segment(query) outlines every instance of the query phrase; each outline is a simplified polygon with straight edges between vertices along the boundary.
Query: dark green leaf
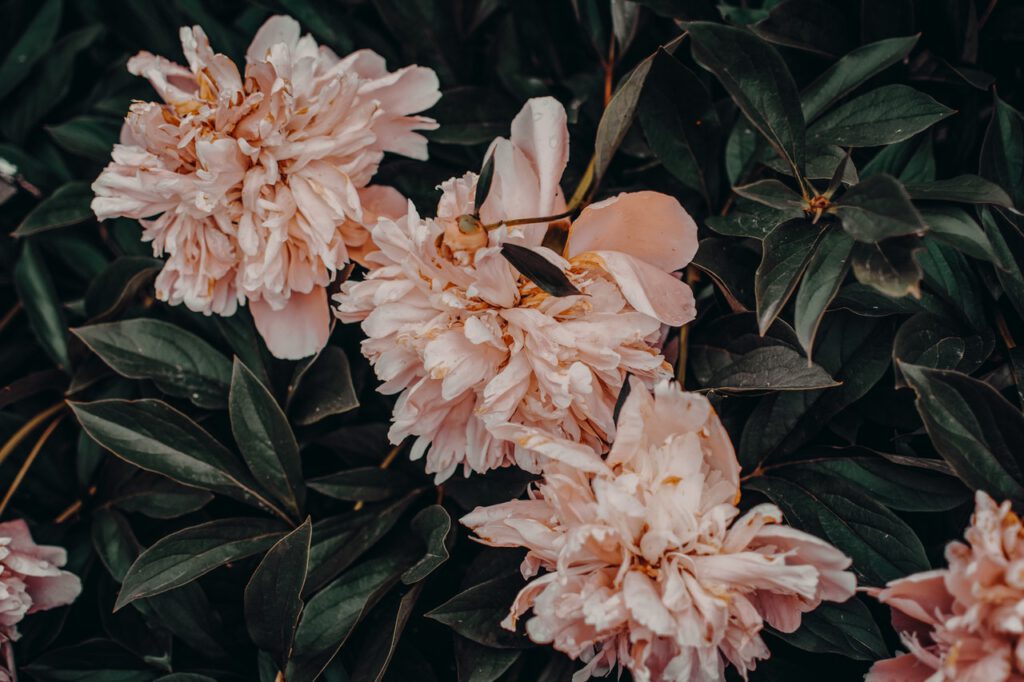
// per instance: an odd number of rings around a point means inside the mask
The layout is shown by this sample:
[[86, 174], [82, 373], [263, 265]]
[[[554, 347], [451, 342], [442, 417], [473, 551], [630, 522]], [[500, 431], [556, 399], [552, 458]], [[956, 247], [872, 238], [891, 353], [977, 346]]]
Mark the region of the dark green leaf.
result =
[[775, 49], [748, 31], [711, 22], [692, 22], [685, 25], [693, 43], [693, 55], [697, 62], [715, 75], [756, 129], [760, 131], [781, 157], [788, 160], [790, 167], [800, 170], [804, 164], [804, 120], [795, 83], [785, 63]]
[[713, 280], [723, 295], [728, 299], [730, 307], [734, 312], [749, 311], [755, 308], [752, 273], [756, 270], [760, 255], [742, 243], [717, 237], [710, 237], [700, 240], [698, 251], [691, 264], [708, 274]]
[[783, 633], [773, 629], [768, 631], [790, 645], [814, 653], [834, 653], [858, 660], [871, 661], [888, 657], [889, 653], [878, 627], [867, 608], [859, 599], [853, 598], [843, 603], [824, 602], [812, 611], [803, 615], [800, 628], [794, 633]]
[[424, 579], [449, 559], [449, 553], [455, 540], [455, 528], [450, 515], [441, 505], [433, 505], [420, 511], [413, 518], [410, 524], [411, 529], [422, 539], [426, 546], [426, 554], [402, 575], [402, 581], [406, 584], [414, 584]]
[[109, 264], [90, 284], [85, 295], [85, 305], [87, 314], [96, 322], [109, 318], [127, 306], [143, 287], [148, 287], [149, 283], [162, 267], [162, 263], [154, 258], [143, 256], [122, 256]]
[[707, 90], [695, 74], [664, 50], [658, 50], [642, 91], [639, 109], [639, 119], [649, 145], [665, 167], [684, 183], [691, 167], [695, 168], [699, 179], [698, 189], [707, 200], [711, 193], [710, 185], [715, 180], [718, 155], [716, 142], [719, 132], [718, 118]]
[[256, 485], [230, 452], [197, 424], [180, 412], [158, 400], [144, 400], [134, 401], [111, 399], [85, 403], [68, 403], [86, 432], [102, 446], [121, 458], [143, 469], [166, 476], [184, 485], [211, 490], [266, 509], [277, 510], [257, 489]]
[[530, 646], [530, 642], [520, 635], [504, 630], [499, 623], [508, 615], [511, 604], [523, 585], [521, 578], [514, 574], [505, 573], [477, 584], [458, 594], [426, 614], [427, 618], [443, 623], [462, 636], [484, 646], [503, 648], [522, 648]]
[[965, 211], [956, 207], [940, 205], [934, 205], [921, 210], [921, 215], [928, 228], [928, 234], [972, 257], [995, 262], [999, 261], [989, 240], [985, 233], [975, 220]]
[[0, 67], [0, 99], [2, 99], [24, 80], [38, 60], [47, 54], [58, 32], [63, 3], [59, 0], [46, 0], [39, 7], [29, 24], [20, 31], [18, 39], [10, 49]]
[[981, 489], [998, 499], [1008, 498], [1024, 500], [1024, 491], [1021, 458], [1024, 451], [1024, 415], [987, 384], [957, 372], [900, 363], [899, 367], [906, 381], [916, 393], [918, 410], [934, 446], [961, 480], [972, 489]]
[[1013, 202], [1017, 204], [1024, 202], [1024, 117], [1018, 112], [997, 96], [994, 96], [993, 113], [982, 144], [980, 171], [983, 176], [997, 183], [1010, 194]]
[[525, 277], [531, 281], [546, 293], [558, 297], [583, 294], [568, 278], [562, 269], [532, 249], [514, 244], [506, 243], [501, 246], [501, 254]]
[[1008, 298], [1018, 314], [1024, 316], [1024, 276], [1002, 230], [1013, 230], [1012, 222], [999, 211], [992, 211], [984, 206], [980, 211], [983, 227], [988, 238], [993, 247], [993, 251], [997, 258], [996, 275]]
[[734, 191], [740, 196], [764, 205], [781, 210], [787, 210], [802, 207], [803, 203], [801, 195], [797, 193], [779, 180], [767, 179], [745, 185], [732, 187]]
[[990, 181], [975, 175], [962, 175], [946, 180], [939, 180], [926, 183], [906, 184], [906, 190], [914, 200], [946, 201], [976, 204], [991, 204], [1010, 209], [1014, 208], [1013, 203], [1009, 196], [1001, 187]]
[[93, 195], [88, 183], [75, 181], [65, 184], [36, 206], [22, 221], [12, 235], [18, 237], [25, 237], [58, 228], [77, 224], [94, 218], [90, 205]]
[[108, 118], [93, 116], [80, 116], [54, 126], [49, 126], [45, 129], [60, 147], [71, 153], [102, 162], [110, 157], [112, 147], [117, 141], [120, 128], [119, 122]]
[[711, 216], [706, 219], [706, 224], [718, 234], [737, 237], [748, 237], [762, 240], [775, 228], [788, 220], [803, 217], [803, 210], [794, 208], [785, 210], [779, 210], [740, 198], [727, 216]]
[[864, 396], [881, 378], [889, 367], [892, 335], [890, 323], [883, 319], [862, 317], [835, 312], [824, 317], [815, 359], [841, 385], [819, 391], [783, 392], [770, 395], [762, 399], [746, 421], [737, 449], [741, 464], [745, 470], [753, 470], [762, 462], [777, 454], [790, 454], [801, 448], [828, 425], [830, 421], [846, 407]]
[[726, 348], [716, 348], [694, 344], [690, 349], [691, 359], [697, 369], [695, 375], [702, 388], [729, 393], [776, 391], [801, 391], [826, 388], [838, 385], [821, 367], [808, 363], [805, 357], [791, 347], [780, 344], [766, 345], [738, 355]]
[[865, 179], [881, 172], [894, 176], [904, 183], [918, 183], [934, 181], [936, 173], [936, 163], [934, 153], [933, 135], [927, 133], [916, 138], [912, 138], [903, 142], [883, 147], [861, 170], [861, 177]]
[[801, 218], [788, 221], [778, 226], [768, 234], [763, 243], [763, 256], [755, 276], [755, 291], [759, 327], [763, 334], [779, 314], [797, 285], [823, 232], [823, 226], [814, 224], [808, 219]]
[[100, 639], [91, 639], [75, 645], [56, 648], [50, 650], [19, 670], [42, 682], [150, 682], [159, 676], [158, 672], [112, 641]]
[[955, 112], [921, 92], [902, 84], [884, 86], [860, 96], [824, 115], [808, 129], [808, 138], [817, 141], [847, 147], [868, 147], [890, 144], [908, 139]]
[[246, 627], [253, 642], [261, 649], [272, 653], [280, 671], [286, 666], [303, 603], [301, 597], [306, 580], [312, 533], [312, 522], [308, 517], [300, 526], [280, 539], [267, 552], [246, 586], [244, 594], [244, 606]]
[[168, 479], [156, 476], [140, 475], [134, 479], [130, 489], [118, 494], [111, 503], [123, 510], [142, 514], [151, 518], [162, 519], [176, 518], [201, 509], [213, 499], [213, 495], [208, 492], [180, 485]]
[[236, 358], [233, 366], [229, 399], [229, 410], [232, 432], [243, 458], [256, 480], [294, 515], [298, 516], [304, 505], [305, 493], [299, 448], [285, 415], [271, 394], [247, 367]]
[[370, 645], [362, 650], [351, 676], [352, 682], [382, 682], [396, 653], [401, 637], [423, 588], [423, 584], [417, 584], [400, 597], [393, 593], [381, 605], [374, 609], [367, 621], [364, 629], [369, 630]]
[[297, 371], [288, 397], [287, 408], [296, 424], [303, 426], [313, 424], [329, 416], [345, 413], [358, 407], [359, 403], [353, 383], [348, 359], [343, 350], [335, 346], [328, 345], [309, 363]]
[[494, 172], [494, 154], [489, 155], [484, 163], [477, 180], [475, 191], [474, 206], [477, 216], [488, 196], [492, 184]]
[[320, 674], [347, 639], [358, 622], [395, 582], [408, 565], [408, 559], [404, 554], [392, 552], [381, 557], [367, 561], [346, 572], [310, 599], [304, 609], [295, 635], [293, 655], [285, 672], [285, 678], [291, 682], [310, 682]]
[[828, 108], [854, 89], [889, 66], [905, 58], [917, 41], [918, 35], [883, 40], [856, 48], [831, 66], [802, 93], [801, 97], [803, 113], [807, 121], [812, 121]]
[[94, 549], [110, 575], [117, 583], [121, 583], [141, 549], [127, 520], [121, 513], [110, 509], [100, 508], [93, 513], [91, 521], [91, 538]]
[[773, 6], [767, 17], [753, 25], [751, 29], [765, 40], [783, 46], [807, 51], [824, 56], [831, 57], [847, 49], [849, 45], [846, 29], [846, 22], [839, 9], [822, 0], [784, 0]]
[[858, 241], [876, 243], [888, 238], [913, 234], [922, 234], [927, 230], [927, 226], [912, 203], [905, 189], [895, 178], [884, 174], [879, 174], [861, 182], [849, 189], [836, 204], [836, 211], [846, 231]]
[[22, 246], [21, 254], [14, 267], [14, 284], [34, 335], [51, 359], [59, 368], [66, 369], [70, 367], [67, 344], [67, 327], [61, 305], [57, 295], [51, 275], [42, 257], [34, 243], [27, 241]]
[[458, 675], [458, 682], [494, 682], [502, 677], [521, 656], [523, 652], [513, 649], [502, 649], [483, 646], [463, 637], [455, 635], [455, 656]]
[[72, 331], [109, 366], [124, 377], [151, 380], [164, 392], [174, 396], [187, 398], [197, 406], [212, 409], [223, 408], [227, 403], [227, 396], [231, 378], [231, 365], [224, 356], [198, 336], [173, 324], [156, 319], [138, 318], [77, 328]]
[[787, 523], [828, 541], [853, 559], [853, 569], [869, 585], [879, 586], [907, 574], [929, 569], [929, 565], [923, 546], [911, 528], [891, 511], [865, 494], [858, 487], [848, 484], [840, 478], [790, 466], [767, 475], [749, 479], [745, 486], [763, 493], [781, 508]]
[[162, 593], [193, 581], [220, 566], [258, 553], [273, 545], [284, 533], [280, 522], [264, 519], [248, 517], [220, 519], [178, 531], [162, 538], [143, 552], [132, 565], [125, 576], [115, 607], [115, 611], [137, 599]]
[[789, 465], [808, 471], [815, 471], [839, 477], [860, 487], [865, 493], [886, 506], [896, 510], [915, 512], [938, 512], [953, 509], [969, 500], [970, 493], [941, 460], [931, 460], [897, 455], [859, 454], [862, 449], [853, 448], [846, 450], [837, 450], [834, 455], [799, 462]]
[[[658, 51], [641, 62], [621, 80], [613, 96], [605, 108], [598, 125], [594, 146], [594, 184], [598, 182], [607, 170], [615, 153], [618, 149], [635, 119], [637, 106], [646, 81]], [[673, 52], [683, 38], [679, 37], [662, 47], [669, 53]]]
[[411, 482], [407, 476], [392, 469], [384, 469], [375, 466], [350, 469], [308, 480], [308, 486], [314, 490], [329, 497], [345, 501], [359, 501], [374, 502], [388, 499], [409, 490]]
[[837, 226], [831, 226], [826, 230], [807, 265], [805, 274], [797, 291], [794, 309], [794, 328], [802, 346], [810, 359], [816, 333], [826, 309], [836, 294], [849, 269], [850, 257], [855, 242], [844, 230]]
[[857, 243], [852, 256], [852, 270], [858, 281], [872, 287], [888, 297], [897, 298], [909, 295], [917, 298], [921, 297], [920, 282], [923, 273], [914, 256], [922, 249], [921, 239], [916, 238], [886, 240], [877, 244]]
[[965, 373], [971, 373], [982, 365], [992, 350], [992, 342], [981, 335], [964, 329], [958, 324], [946, 318], [929, 313], [919, 313], [902, 324], [894, 340], [893, 351], [893, 361], [940, 369], [953, 369]]

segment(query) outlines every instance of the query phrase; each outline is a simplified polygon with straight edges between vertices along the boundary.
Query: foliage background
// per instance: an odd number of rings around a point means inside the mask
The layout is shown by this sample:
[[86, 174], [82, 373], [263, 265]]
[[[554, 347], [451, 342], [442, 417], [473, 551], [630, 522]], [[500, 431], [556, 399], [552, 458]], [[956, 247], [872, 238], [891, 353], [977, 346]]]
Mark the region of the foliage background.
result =
[[[0, 156], [17, 166], [18, 176], [0, 184], [0, 438], [0, 475], [6, 516], [28, 518], [39, 540], [67, 546], [86, 591], [73, 607], [28, 618], [16, 650], [25, 676], [39, 680], [272, 680], [280, 667], [293, 679], [359, 680], [568, 680], [574, 666], [560, 655], [496, 628], [518, 586], [517, 552], [480, 549], [456, 525], [464, 510], [522, 493], [528, 478], [509, 470], [447, 483], [441, 492], [402, 453], [382, 472], [390, 406], [358, 351], [359, 329], [338, 325], [329, 348], [311, 364], [273, 361], [261, 347], [246, 310], [231, 318], [205, 318], [152, 300], [154, 261], [133, 220], [94, 222], [88, 186], [105, 163], [130, 100], [153, 98], [149, 85], [125, 72], [125, 60], [141, 48], [181, 61], [176, 27], [199, 22], [217, 49], [237, 59], [266, 15], [284, 11], [339, 53], [370, 46], [393, 67], [415, 62], [437, 69], [444, 90], [428, 163], [388, 159], [379, 175], [432, 211], [438, 182], [479, 166], [488, 140], [504, 134], [523, 100], [551, 93], [569, 110], [573, 150], [563, 186], [571, 192], [596, 149], [601, 196], [639, 187], [679, 196], [701, 226], [702, 248], [688, 274], [698, 293], [699, 320], [667, 349], [684, 360], [686, 387], [710, 392], [735, 441], [745, 472], [744, 505], [769, 497], [782, 507], [791, 523], [827, 538], [850, 555], [863, 584], [872, 585], [941, 563], [944, 544], [961, 533], [975, 487], [1024, 503], [1023, 353], [1024, 280], [1020, 272], [1024, 153], [1022, 4], [996, 0], [642, 0], [261, 0], [255, 1], [7, 0], [0, 5]], [[898, 644], [883, 609], [858, 598], [814, 613], [796, 635], [769, 638], [774, 655], [751, 678], [760, 680], [855, 679]], [[836, 216], [807, 221], [783, 157], [797, 159], [804, 144], [808, 177], [823, 191], [847, 149], [853, 149]], [[682, 21], [702, 21], [673, 52], [656, 52], [682, 34]], [[899, 37], [845, 59], [857, 47]]]

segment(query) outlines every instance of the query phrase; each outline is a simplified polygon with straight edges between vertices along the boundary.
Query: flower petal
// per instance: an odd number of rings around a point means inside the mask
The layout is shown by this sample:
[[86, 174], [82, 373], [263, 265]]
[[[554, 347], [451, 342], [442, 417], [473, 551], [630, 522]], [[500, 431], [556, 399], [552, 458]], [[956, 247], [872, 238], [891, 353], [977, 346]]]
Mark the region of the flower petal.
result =
[[330, 332], [330, 317], [326, 293], [324, 287], [314, 287], [312, 291], [304, 294], [293, 290], [284, 308], [275, 311], [264, 299], [250, 301], [250, 307], [256, 326], [272, 355], [282, 359], [298, 359], [315, 354], [325, 346]]
[[695, 301], [690, 287], [669, 273], [633, 256], [617, 251], [597, 251], [590, 254], [596, 257], [618, 285], [624, 297], [635, 309], [671, 326], [680, 326], [696, 318]]
[[566, 251], [568, 258], [589, 251], [617, 251], [631, 255], [667, 272], [678, 270], [690, 262], [696, 253], [698, 245], [696, 223], [675, 198], [657, 192], [644, 191], [624, 194], [588, 206], [571, 226]]

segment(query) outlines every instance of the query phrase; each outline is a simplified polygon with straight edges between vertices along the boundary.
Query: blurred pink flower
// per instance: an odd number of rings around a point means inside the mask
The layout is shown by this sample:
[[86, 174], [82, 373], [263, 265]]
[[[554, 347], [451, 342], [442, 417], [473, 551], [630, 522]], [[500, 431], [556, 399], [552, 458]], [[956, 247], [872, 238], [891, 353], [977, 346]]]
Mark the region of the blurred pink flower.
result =
[[0, 680], [14, 679], [13, 658], [10, 643], [19, 637], [17, 625], [26, 615], [70, 604], [77, 598], [82, 588], [79, 578], [71, 573], [60, 569], [67, 561], [66, 551], [60, 547], [36, 545], [24, 520], [0, 523], [0, 647], [4, 660], [0, 660]]
[[92, 208], [100, 220], [121, 216], [139, 219], [156, 255], [169, 256], [155, 284], [158, 298], [207, 314], [230, 315], [248, 299], [258, 328], [275, 356], [292, 359], [312, 354], [325, 345], [331, 318], [325, 290], [337, 270], [353, 258], [362, 259], [369, 245], [369, 230], [379, 215], [404, 213], [405, 199], [391, 187], [367, 187], [386, 151], [425, 160], [427, 140], [415, 131], [437, 128], [432, 119], [411, 115], [431, 107], [439, 98], [438, 79], [431, 69], [411, 66], [390, 74], [381, 56], [364, 49], [342, 59], [308, 35], [301, 37], [299, 24], [291, 18], [275, 15], [260, 28], [247, 52], [244, 76], [227, 56], [213, 52], [200, 26], [180, 29], [188, 68], [143, 51], [128, 61], [129, 72], [147, 78], [165, 102], [133, 102], [113, 154], [113, 160], [95, 181]]
[[893, 623], [909, 653], [875, 663], [865, 680], [869, 682], [1019, 682], [1024, 680], [1024, 527], [1008, 501], [999, 506], [986, 493], [978, 491], [972, 523], [965, 533], [966, 542], [951, 542], [946, 549], [948, 568], [924, 572], [890, 582], [885, 588], [868, 590], [892, 609]]
[[[696, 224], [674, 198], [653, 192], [623, 194], [586, 208], [571, 227], [563, 254], [541, 246], [549, 221], [463, 234], [457, 218], [474, 212], [475, 173], [445, 181], [436, 219], [421, 219], [412, 207], [403, 218], [380, 220], [371, 233], [379, 250], [368, 257], [370, 272], [363, 282], [346, 282], [337, 297], [339, 319], [359, 322], [368, 336], [362, 350], [373, 364], [385, 394], [400, 393], [389, 438], [397, 444], [410, 435], [418, 437], [412, 451], [413, 459], [427, 454], [426, 470], [444, 481], [461, 466], [466, 475], [516, 463], [535, 470], [535, 455], [514, 444], [526, 426], [601, 448], [614, 429], [612, 409], [627, 372], [650, 382], [670, 375], [670, 367], [659, 353], [664, 325], [681, 326], [695, 317], [691, 289], [670, 273], [688, 264], [697, 249]], [[479, 214], [484, 224], [555, 215], [566, 208], [558, 183], [569, 156], [565, 109], [551, 97], [530, 100], [513, 121], [510, 139], [496, 139], [488, 152], [494, 159], [493, 183]], [[501, 253], [503, 243], [527, 247], [564, 273], [584, 295], [550, 296], [515, 270]]]
[[759, 504], [742, 515], [739, 509], [739, 467], [730, 440], [707, 400], [666, 381], [655, 385], [653, 396], [636, 381], [621, 410], [615, 442], [605, 458], [576, 443], [535, 434], [529, 444], [547, 456], [543, 479], [529, 490], [529, 498], [476, 509], [462, 519], [484, 545], [527, 548], [521, 571], [530, 581], [517, 597], [503, 626], [514, 630], [518, 617], [533, 609], [524, 627], [529, 637], [588, 663], [574, 680], [608, 673], [617, 667], [629, 669], [637, 682], [702, 680], [723, 681], [726, 662], [733, 664], [743, 676], [770, 653], [760, 635], [765, 622], [786, 633], [798, 629], [802, 615], [825, 601], [845, 601], [855, 593], [855, 577], [847, 570], [851, 560], [822, 540], [782, 524], [781, 510], [770, 504]]

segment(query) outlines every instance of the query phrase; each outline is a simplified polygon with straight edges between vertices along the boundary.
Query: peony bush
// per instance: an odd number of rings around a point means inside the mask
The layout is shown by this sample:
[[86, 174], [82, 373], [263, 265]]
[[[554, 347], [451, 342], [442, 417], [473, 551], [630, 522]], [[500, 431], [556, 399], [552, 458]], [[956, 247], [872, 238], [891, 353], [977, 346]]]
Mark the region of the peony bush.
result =
[[1023, 8], [1016, 3], [849, 0], [269, 0], [251, 1], [15, 0], [5, 3], [0, 75], [0, 259], [0, 680], [167, 682], [576, 681], [607, 678], [645, 682], [821, 680], [1013, 682], [1024, 678], [1024, 276], [1024, 76], [1021, 66]]

